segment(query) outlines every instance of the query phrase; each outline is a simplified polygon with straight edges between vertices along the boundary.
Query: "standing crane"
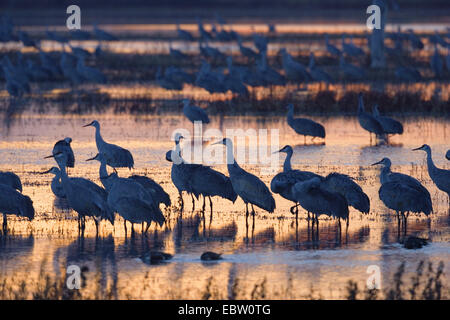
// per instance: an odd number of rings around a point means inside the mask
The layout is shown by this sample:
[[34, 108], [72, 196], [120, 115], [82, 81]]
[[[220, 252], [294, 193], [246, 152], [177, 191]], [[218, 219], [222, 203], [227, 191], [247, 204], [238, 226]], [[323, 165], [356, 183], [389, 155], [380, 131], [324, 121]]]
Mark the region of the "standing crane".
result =
[[255, 211], [253, 205], [255, 205], [260, 208], [269, 212], [273, 212], [276, 206], [275, 201], [268, 187], [257, 177], [241, 168], [236, 161], [233, 154], [233, 144], [232, 140], [228, 138], [224, 138], [224, 139], [213, 144], [222, 144], [226, 146], [227, 164], [229, 174], [232, 186], [237, 195], [241, 197], [246, 206], [246, 219], [248, 219], [249, 212], [248, 209], [248, 204], [250, 203], [252, 208], [253, 224], [254, 224]]
[[130, 169], [134, 167], [134, 162], [133, 157], [130, 151], [119, 146], [105, 142], [102, 137], [100, 131], [100, 126], [99, 121], [95, 120], [90, 123], [83, 126], [85, 127], [92, 126], [96, 128], [95, 135], [96, 145], [99, 153], [104, 157], [105, 157], [107, 165], [108, 165], [114, 168], [126, 167]]
[[394, 119], [384, 116], [380, 115], [380, 114], [377, 103], [373, 107], [372, 113], [376, 120], [380, 123], [385, 134], [389, 135], [390, 134], [402, 134], [403, 132], [403, 127], [402, 123]]
[[369, 132], [370, 136], [370, 145], [372, 142], [372, 135], [370, 134], [374, 133], [377, 136], [382, 136], [384, 135], [384, 131], [382, 126], [380, 122], [372, 115], [366, 112], [364, 109], [363, 95], [361, 91], [358, 96], [358, 119], [360, 124], [362, 128]]
[[433, 161], [431, 147], [425, 144], [420, 147], [412, 150], [422, 150], [426, 152], [427, 156], [427, 164], [429, 176], [439, 189], [447, 194], [449, 198], [449, 208], [450, 206], [450, 170], [447, 170], [436, 167]]
[[312, 120], [304, 118], [293, 118], [294, 108], [293, 104], [289, 104], [287, 107], [288, 110], [287, 119], [288, 124], [297, 134], [304, 135], [304, 143], [306, 143], [306, 136], [312, 136], [314, 141], [315, 137], [325, 138], [325, 128], [321, 124], [317, 123]]
[[33, 220], [35, 213], [32, 200], [28, 196], [24, 195], [8, 185], [0, 184], [0, 212], [3, 213], [3, 232], [6, 233], [7, 229], [7, 215], [12, 214], [28, 218], [30, 221]]
[[96, 233], [98, 234], [100, 220], [105, 219], [109, 220], [114, 225], [114, 213], [107, 204], [106, 191], [89, 180], [80, 178], [78, 179], [70, 179], [66, 172], [67, 154], [60, 152], [45, 158], [54, 158], [60, 168], [61, 174], [61, 183], [69, 205], [71, 208], [79, 214], [79, 226], [83, 232], [85, 228], [85, 220], [86, 216], [93, 218], [96, 228]]
[[5, 185], [22, 192], [22, 184], [19, 176], [12, 172], [2, 171], [0, 171], [0, 183], [1, 185]]
[[321, 215], [325, 215], [338, 219], [340, 224], [340, 219], [348, 220], [349, 213], [347, 200], [341, 194], [329, 191], [321, 187], [321, 179], [316, 177], [305, 181], [297, 182], [293, 187], [293, 194], [298, 203], [306, 210], [314, 214], [313, 222], [317, 224], [318, 229], [318, 217]]
[[56, 142], [53, 148], [52, 153], [54, 155], [60, 152], [65, 153], [66, 155], [67, 161], [65, 165], [67, 169], [67, 167], [73, 168], [75, 163], [75, 159], [73, 150], [72, 149], [70, 143], [71, 145], [72, 140], [69, 136], [65, 138]]

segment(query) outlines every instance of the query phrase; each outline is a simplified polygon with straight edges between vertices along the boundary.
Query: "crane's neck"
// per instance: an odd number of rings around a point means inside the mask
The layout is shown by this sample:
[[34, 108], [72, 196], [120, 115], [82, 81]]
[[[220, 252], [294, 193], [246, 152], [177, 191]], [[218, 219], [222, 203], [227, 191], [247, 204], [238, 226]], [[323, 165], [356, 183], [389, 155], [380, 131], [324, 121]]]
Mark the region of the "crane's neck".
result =
[[428, 150], [426, 150], [427, 156], [427, 164], [429, 175], [432, 176], [436, 170], [437, 168], [434, 164], [433, 160], [432, 159], [432, 153], [430, 149]]
[[234, 151], [233, 144], [230, 140], [226, 144], [226, 150], [227, 166], [230, 176], [231, 176], [234, 171], [235, 173], [237, 169], [241, 169], [240, 168], [238, 164], [235, 160], [233, 152]]
[[363, 113], [364, 111], [364, 105], [362, 96], [361, 95], [358, 99], [358, 113]]
[[181, 155], [181, 150], [180, 141], [178, 140], [176, 140], [176, 143], [175, 150], [176, 151], [172, 152], [172, 161], [173, 165], [178, 165], [184, 163], [184, 161]]
[[284, 172], [287, 172], [292, 170], [291, 164], [291, 160], [293, 153], [293, 151], [292, 150], [288, 150], [287, 153], [286, 159], [285, 159], [283, 167]]
[[293, 107], [291, 107], [288, 109], [287, 118], [288, 122], [292, 121], [293, 119]]
[[101, 180], [104, 179], [108, 178], [108, 174], [106, 165], [106, 161], [102, 160], [101, 162], [100, 160], [99, 176]]
[[380, 177], [380, 183], [382, 184], [386, 182], [388, 182], [388, 176], [391, 172], [390, 165], [386, 165], [381, 168]]
[[101, 135], [100, 130], [100, 126], [98, 125], [96, 126], [95, 127], [95, 136], [97, 148], [97, 149], [101, 148], [99, 147], [105, 144], [105, 143]]

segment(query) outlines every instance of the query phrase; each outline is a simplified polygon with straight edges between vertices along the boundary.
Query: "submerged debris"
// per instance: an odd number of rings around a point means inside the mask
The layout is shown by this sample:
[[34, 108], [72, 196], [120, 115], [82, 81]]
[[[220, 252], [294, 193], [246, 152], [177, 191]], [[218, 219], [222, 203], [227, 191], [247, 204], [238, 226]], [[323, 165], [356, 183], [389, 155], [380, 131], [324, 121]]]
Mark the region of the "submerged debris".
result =
[[200, 258], [202, 259], [200, 260], [207, 261], [220, 260], [222, 259], [221, 254], [216, 253], [208, 251], [202, 254]]

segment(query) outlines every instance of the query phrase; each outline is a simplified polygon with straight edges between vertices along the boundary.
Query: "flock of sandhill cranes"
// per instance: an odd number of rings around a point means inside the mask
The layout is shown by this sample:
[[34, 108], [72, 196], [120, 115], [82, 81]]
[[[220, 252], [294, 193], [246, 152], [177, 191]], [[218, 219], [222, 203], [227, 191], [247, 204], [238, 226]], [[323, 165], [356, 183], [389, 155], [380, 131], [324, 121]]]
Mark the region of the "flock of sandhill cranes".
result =
[[[269, 190], [265, 183], [256, 176], [240, 167], [234, 157], [233, 141], [227, 137], [213, 144], [226, 146], [228, 177], [208, 166], [186, 162], [183, 158], [180, 142], [184, 137], [179, 133], [175, 133], [175, 149], [166, 152], [166, 160], [172, 161], [171, 180], [179, 192], [180, 210], [184, 209], [183, 192], [190, 194], [192, 199], [192, 210], [195, 210], [195, 198], [203, 197], [203, 212], [205, 211], [206, 197], [210, 200], [211, 214], [213, 209], [211, 197], [218, 196], [234, 203], [238, 196], [243, 200], [246, 206], [246, 220], [248, 228], [248, 216], [252, 214], [254, 226], [255, 206], [269, 212], [274, 212], [276, 205], [272, 192], [294, 203], [289, 211], [298, 219], [299, 205], [307, 211], [309, 219], [318, 227], [318, 216], [324, 215], [338, 219], [340, 227], [341, 218], [349, 222], [349, 205], [366, 215], [370, 210], [370, 200], [359, 185], [349, 176], [334, 172], [325, 177], [313, 172], [294, 170], [291, 165], [293, 150], [289, 144], [278, 151], [286, 154], [283, 170], [272, 179]], [[166, 220], [159, 205], [171, 206], [171, 199], [161, 186], [149, 177], [136, 175], [125, 178], [118, 175], [116, 168], [134, 168], [134, 160], [130, 151], [114, 144], [106, 142], [102, 137], [99, 122], [95, 120], [85, 126], [95, 127], [95, 138], [98, 154], [90, 159], [100, 162], [99, 177], [103, 187], [85, 178], [68, 176], [66, 168], [75, 166], [75, 157], [70, 145], [72, 138], [66, 138], [56, 143], [49, 158], [54, 158], [58, 166], [42, 173], [52, 173], [54, 177], [51, 183], [51, 189], [57, 198], [66, 198], [68, 204], [79, 216], [79, 228], [84, 231], [86, 217], [92, 217], [98, 230], [100, 220], [107, 220], [114, 224], [116, 212], [124, 219], [125, 234], [127, 229], [126, 221], [132, 223], [132, 234], [134, 234], [133, 224], [141, 223], [146, 232], [153, 221], [161, 226]], [[385, 158], [372, 165], [381, 165], [379, 197], [386, 206], [397, 213], [399, 227], [402, 222], [406, 231], [406, 221], [411, 212], [429, 215], [433, 210], [430, 192], [416, 179], [407, 175], [391, 171], [391, 161]], [[31, 199], [21, 193], [22, 185], [18, 176], [10, 172], [0, 172], [0, 210], [3, 214], [3, 230], [7, 231], [7, 214], [12, 214], [33, 219], [35, 214]], [[431, 154], [431, 149], [427, 144], [413, 150], [424, 150], [427, 154], [427, 163], [429, 175], [438, 188], [450, 195], [450, 171], [435, 167]], [[389, 134], [385, 126], [395, 120], [385, 117], [379, 122], [380, 116], [367, 114], [362, 109], [362, 94], [360, 94], [358, 115], [362, 126], [374, 134]], [[325, 137], [324, 127], [308, 119], [293, 118], [293, 106], [290, 104], [286, 122], [298, 133], [304, 135], [312, 135], [311, 130], [320, 131], [321, 137]], [[184, 101], [184, 113], [190, 121], [210, 122], [206, 112], [199, 107], [190, 105], [189, 101]], [[369, 130], [370, 126], [378, 127], [379, 132]], [[107, 166], [115, 170], [108, 174]], [[304, 131], [300, 128], [311, 126]], [[450, 158], [450, 149], [446, 156]]]
[[[202, 61], [200, 69], [193, 74], [175, 66], [169, 66], [164, 71], [158, 66], [155, 79], [159, 86], [169, 90], [182, 90], [184, 84], [192, 84], [202, 88], [211, 93], [224, 93], [228, 91], [238, 95], [247, 96], [249, 92], [247, 87], [284, 85], [289, 81], [297, 84], [315, 82], [331, 83], [340, 75], [328, 73], [315, 63], [315, 54], [311, 52], [308, 67], [297, 60], [283, 47], [279, 52], [282, 62], [282, 72], [272, 68], [267, 61], [269, 38], [262, 34], [253, 33], [252, 38], [254, 47], [244, 45], [240, 34], [225, 25], [225, 21], [219, 17], [217, 19], [220, 27], [213, 26], [208, 32], [202, 22], [198, 20], [198, 38], [177, 24], [177, 39], [188, 42], [198, 41], [199, 51]], [[103, 83], [107, 81], [106, 76], [95, 67], [86, 65], [84, 61], [93, 55], [89, 50], [71, 45], [70, 40], [85, 40], [96, 39], [100, 43], [94, 51], [96, 58], [102, 54], [101, 41], [117, 41], [117, 37], [99, 28], [95, 25], [92, 32], [81, 30], [70, 32], [70, 38], [47, 29], [46, 34], [47, 38], [60, 44], [62, 48], [59, 62], [40, 48], [39, 42], [34, 40], [24, 31], [15, 31], [11, 19], [3, 16], [0, 20], [0, 42], [19, 41], [26, 47], [33, 47], [39, 50], [40, 63], [29, 59], [25, 60], [19, 50], [15, 66], [8, 57], [4, 56], [1, 63], [8, 93], [13, 97], [19, 97], [30, 92], [30, 81], [39, 82], [54, 78], [65, 78], [73, 87], [84, 82]], [[325, 34], [325, 47], [328, 54], [339, 59], [339, 73], [343, 76], [343, 80], [367, 81], [367, 73], [364, 67], [347, 62], [345, 57], [356, 58], [364, 57], [367, 50], [354, 44], [351, 35], [348, 42], [344, 33], [340, 48], [330, 43], [329, 37]], [[450, 71], [450, 53], [448, 49], [450, 41], [436, 32], [427, 39], [434, 47], [434, 52], [430, 59], [429, 65], [435, 77], [440, 78], [444, 75], [445, 68]], [[423, 40], [411, 30], [404, 32], [399, 28], [397, 32], [386, 34], [395, 44], [394, 48], [386, 47], [386, 54], [392, 57], [401, 57], [411, 51], [422, 50], [424, 46]], [[210, 41], [236, 41], [241, 55], [247, 59], [247, 65], [233, 65], [232, 57], [227, 55], [216, 47], [208, 45]], [[412, 66], [405, 65], [404, 59], [397, 59], [395, 73], [395, 77], [401, 81], [421, 81], [423, 78], [420, 72]], [[170, 46], [168, 53], [178, 61], [189, 59], [194, 57]], [[210, 63], [226, 62], [227, 72], [222, 67], [214, 71]], [[439, 45], [448, 51], [444, 61], [438, 49]], [[269, 25], [269, 34], [275, 34], [275, 28]], [[409, 45], [409, 49], [405, 48], [405, 43]], [[66, 46], [71, 50], [66, 53]]]

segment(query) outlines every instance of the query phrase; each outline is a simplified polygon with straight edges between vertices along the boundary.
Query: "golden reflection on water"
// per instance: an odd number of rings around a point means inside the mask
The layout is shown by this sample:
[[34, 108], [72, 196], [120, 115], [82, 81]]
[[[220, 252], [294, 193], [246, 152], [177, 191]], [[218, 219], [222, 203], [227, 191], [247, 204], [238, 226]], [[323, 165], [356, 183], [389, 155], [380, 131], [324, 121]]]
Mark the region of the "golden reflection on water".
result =
[[[316, 172], [323, 175], [335, 171], [352, 175], [371, 199], [371, 214], [363, 216], [351, 208], [350, 226], [339, 231], [336, 221], [321, 219], [318, 235], [314, 234], [301, 209], [298, 226], [289, 211], [290, 203], [275, 194], [277, 209], [272, 215], [258, 209], [254, 226], [246, 227], [244, 204], [239, 198], [235, 204], [214, 198], [214, 211], [211, 217], [208, 204], [204, 216], [200, 211], [201, 201], [197, 202], [195, 212], [191, 212], [190, 197], [184, 197], [186, 211], [181, 215], [174, 206], [165, 212], [168, 222], [161, 228], [151, 227], [148, 238], [140, 237], [141, 227], [136, 224], [137, 238], [125, 238], [122, 220], [117, 218], [115, 227], [102, 222], [100, 238], [96, 239], [94, 223], [88, 221], [84, 238], [78, 237], [76, 214], [59, 208], [50, 189], [51, 176], [42, 176], [36, 173], [54, 165], [53, 161], [42, 158], [49, 154], [55, 141], [66, 136], [72, 136], [77, 168], [69, 170], [70, 175], [86, 177], [98, 183], [98, 165], [83, 161], [96, 153], [93, 129], [81, 127], [95, 118], [101, 122], [104, 140], [129, 148], [135, 159], [134, 174], [145, 174], [160, 182], [176, 205], [177, 193], [170, 179], [170, 164], [164, 160], [165, 152], [174, 145], [170, 138], [174, 130], [181, 128], [192, 130], [192, 124], [182, 117], [169, 115], [133, 117], [107, 114], [102, 115], [70, 116], [25, 114], [12, 125], [7, 135], [3, 132], [0, 144], [0, 170], [12, 170], [20, 176], [24, 185], [23, 193], [32, 197], [37, 214], [32, 223], [10, 216], [9, 221], [10, 235], [0, 238], [0, 275], [31, 283], [38, 278], [42, 260], [46, 259], [44, 271], [54, 276], [58, 274], [61, 265], [77, 264], [89, 267], [85, 291], [88, 296], [105, 297], [107, 291], [120, 298], [168, 299], [177, 298], [203, 298], [208, 281], [217, 298], [226, 298], [231, 295], [233, 286], [237, 287], [237, 298], [250, 298], [255, 285], [265, 281], [266, 298], [307, 298], [312, 293], [323, 298], [343, 298], [347, 280], [352, 279], [364, 286], [367, 265], [380, 265], [386, 286], [400, 263], [406, 261], [409, 276], [419, 260], [444, 261], [446, 274], [450, 269], [448, 255], [450, 235], [447, 196], [436, 188], [426, 172], [425, 153], [410, 150], [426, 142], [431, 145], [435, 162], [439, 167], [450, 168], [444, 154], [448, 147], [448, 120], [435, 118], [400, 117], [405, 127], [404, 135], [391, 137], [390, 145], [370, 146], [368, 134], [360, 128], [356, 117], [312, 117], [324, 125], [327, 131], [326, 144], [313, 144], [307, 138], [307, 144], [288, 127], [284, 117], [211, 117], [212, 122], [203, 129], [217, 128], [223, 131], [228, 128], [279, 129], [279, 145], [291, 144], [294, 148], [293, 167]], [[369, 165], [385, 156], [391, 158], [394, 171], [410, 174], [422, 181], [432, 195], [434, 213], [430, 218], [410, 216], [407, 233], [432, 239], [432, 244], [420, 250], [405, 250], [398, 244], [399, 236], [395, 217], [378, 199], [378, 169]], [[148, 250], [160, 250], [175, 254], [172, 261], [164, 265], [149, 266], [140, 259]], [[224, 260], [218, 263], [201, 263], [199, 257], [204, 250], [224, 253]], [[262, 175], [259, 166], [241, 165], [260, 177], [268, 185], [272, 176]], [[226, 173], [226, 165], [217, 165], [216, 169]], [[118, 172], [123, 176], [130, 174], [126, 168]], [[280, 157], [280, 166], [285, 157]]]

